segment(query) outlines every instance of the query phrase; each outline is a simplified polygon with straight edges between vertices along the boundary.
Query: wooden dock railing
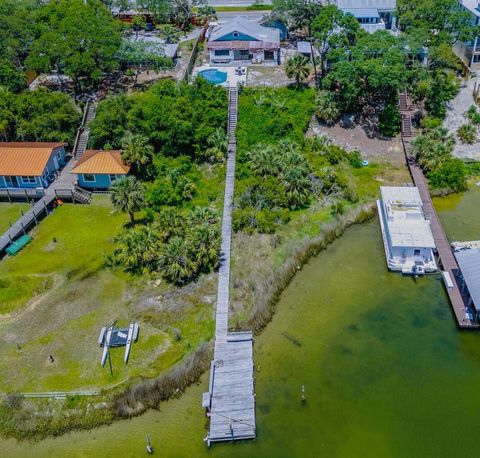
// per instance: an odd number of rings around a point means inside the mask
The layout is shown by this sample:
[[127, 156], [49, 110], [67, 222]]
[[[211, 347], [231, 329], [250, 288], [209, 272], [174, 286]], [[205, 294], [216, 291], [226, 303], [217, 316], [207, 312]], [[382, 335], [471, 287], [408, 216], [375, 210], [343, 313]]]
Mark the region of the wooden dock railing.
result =
[[422, 170], [411, 153], [411, 141], [414, 136], [412, 126], [413, 107], [406, 93], [401, 93], [399, 99], [399, 109], [402, 119], [402, 142], [406, 159], [412, 179], [420, 194], [422, 201], [425, 217], [429, 220], [438, 256], [438, 259], [443, 271], [447, 273], [454, 285], [446, 288], [450, 303], [459, 327], [467, 329], [478, 328], [479, 325], [475, 318], [472, 319], [458, 286], [458, 278], [460, 273], [460, 269], [452, 252], [452, 249], [433, 204], [430, 194], [429, 189]]

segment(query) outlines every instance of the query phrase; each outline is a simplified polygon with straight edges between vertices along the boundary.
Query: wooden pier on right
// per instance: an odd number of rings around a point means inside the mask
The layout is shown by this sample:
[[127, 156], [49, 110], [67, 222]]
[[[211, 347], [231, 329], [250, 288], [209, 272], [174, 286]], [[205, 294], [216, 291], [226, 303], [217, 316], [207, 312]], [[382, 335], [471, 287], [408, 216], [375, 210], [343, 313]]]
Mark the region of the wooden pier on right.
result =
[[399, 101], [399, 109], [402, 120], [402, 140], [407, 162], [412, 179], [420, 194], [422, 200], [424, 215], [430, 222], [432, 232], [438, 256], [439, 262], [442, 267], [442, 273], [447, 293], [455, 316], [459, 327], [465, 329], [478, 329], [480, 326], [475, 317], [470, 314], [467, 307], [459, 287], [458, 281], [461, 274], [458, 264], [453, 254], [451, 246], [444, 231], [437, 213], [434, 207], [424, 175], [421, 169], [414, 158], [410, 153], [411, 145], [411, 140], [413, 136], [412, 127], [412, 123], [413, 107], [406, 93], [401, 93]]

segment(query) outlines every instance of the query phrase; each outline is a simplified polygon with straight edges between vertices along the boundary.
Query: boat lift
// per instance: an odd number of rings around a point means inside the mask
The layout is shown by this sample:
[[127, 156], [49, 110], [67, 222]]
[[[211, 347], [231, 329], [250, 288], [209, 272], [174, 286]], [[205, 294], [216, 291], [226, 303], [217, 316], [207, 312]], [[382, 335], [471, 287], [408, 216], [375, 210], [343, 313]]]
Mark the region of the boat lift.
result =
[[108, 356], [111, 367], [110, 352], [110, 348], [122, 347], [125, 346], [124, 361], [126, 365], [128, 362], [132, 344], [138, 340], [139, 328], [138, 324], [135, 322], [130, 323], [129, 328], [115, 328], [116, 320], [109, 325], [102, 327], [98, 340], [100, 347], [103, 347], [101, 362], [102, 367], [104, 367]]

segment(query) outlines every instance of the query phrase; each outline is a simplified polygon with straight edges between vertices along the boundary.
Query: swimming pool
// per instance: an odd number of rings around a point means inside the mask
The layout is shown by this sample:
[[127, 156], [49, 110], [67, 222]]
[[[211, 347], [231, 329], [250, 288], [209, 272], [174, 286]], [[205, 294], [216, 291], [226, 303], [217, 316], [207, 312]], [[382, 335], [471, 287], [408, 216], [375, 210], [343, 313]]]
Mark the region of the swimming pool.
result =
[[217, 69], [207, 69], [199, 72], [198, 75], [201, 76], [210, 82], [214, 84], [220, 84], [224, 83], [227, 79], [227, 73], [221, 71]]

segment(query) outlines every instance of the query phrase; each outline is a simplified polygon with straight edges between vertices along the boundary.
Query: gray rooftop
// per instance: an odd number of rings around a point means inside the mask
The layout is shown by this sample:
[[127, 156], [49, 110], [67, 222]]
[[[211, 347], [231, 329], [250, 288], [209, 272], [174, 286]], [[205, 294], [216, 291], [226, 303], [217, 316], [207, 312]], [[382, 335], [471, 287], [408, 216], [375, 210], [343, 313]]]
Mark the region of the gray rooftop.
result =
[[336, 0], [335, 2], [339, 9], [376, 9], [381, 10], [392, 11], [396, 10], [396, 0]]
[[311, 54], [311, 46], [310, 42], [304, 41], [300, 41], [298, 42], [297, 43], [297, 49], [299, 53], [306, 54]]
[[480, 311], [480, 248], [472, 248], [456, 251], [454, 254], [461, 270], [464, 279], [477, 311]]
[[[156, 35], [139, 34], [137, 37], [135, 34], [131, 34], [128, 38], [130, 42], [142, 42], [147, 45], [146, 50], [149, 51], [157, 51], [160, 47], [163, 49], [163, 53], [166, 57], [175, 58], [178, 47], [178, 44], [166, 44], [164, 39], [161, 38]], [[149, 49], [148, 45], [151, 45], [151, 49]]]
[[280, 31], [277, 29], [269, 27], [265, 27], [239, 16], [236, 16], [230, 21], [222, 25], [217, 26], [212, 32], [208, 41], [214, 41], [219, 39], [234, 32], [238, 32], [242, 34], [247, 35], [259, 41], [274, 43], [280, 43]]

